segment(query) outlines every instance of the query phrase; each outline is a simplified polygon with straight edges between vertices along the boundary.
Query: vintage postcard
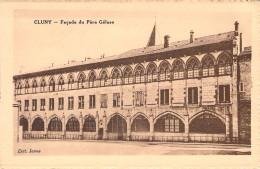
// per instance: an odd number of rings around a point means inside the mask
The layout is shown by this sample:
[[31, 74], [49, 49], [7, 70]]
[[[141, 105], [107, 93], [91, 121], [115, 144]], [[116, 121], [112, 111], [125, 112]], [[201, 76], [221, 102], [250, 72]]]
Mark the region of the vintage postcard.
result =
[[257, 40], [257, 3], [215, 3], [185, 3], [155, 2], [107, 3], [89, 2], [67, 3], [63, 5], [46, 3], [41, 6], [37, 3], [32, 3], [28, 6], [4, 4], [2, 19], [7, 28], [3, 38], [9, 48], [2, 49], [9, 52], [1, 55], [1, 134], [2, 132], [0, 165], [4, 167], [62, 167], [80, 166], [85, 167], [123, 167], [127, 168], [153, 167], [158, 168], [211, 167], [259, 167], [259, 153], [257, 149], [259, 133], [258, 112], [258, 67], [259, 62]]

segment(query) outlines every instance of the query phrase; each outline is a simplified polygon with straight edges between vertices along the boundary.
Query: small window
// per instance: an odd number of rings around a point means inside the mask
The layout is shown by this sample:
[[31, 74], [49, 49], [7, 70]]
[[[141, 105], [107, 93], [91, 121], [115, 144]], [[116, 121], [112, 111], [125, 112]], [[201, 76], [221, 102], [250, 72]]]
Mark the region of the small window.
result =
[[62, 76], [61, 76], [59, 80], [58, 86], [58, 90], [64, 90], [64, 80]]
[[89, 108], [95, 108], [95, 95], [89, 95]]
[[46, 83], [44, 79], [42, 79], [40, 86], [40, 92], [45, 92]]
[[26, 81], [25, 86], [25, 94], [28, 94], [29, 92], [29, 90], [30, 86], [28, 81]]
[[144, 95], [143, 91], [139, 91], [135, 92], [135, 102], [136, 106], [143, 106], [144, 104]]
[[222, 103], [226, 102], [230, 102], [230, 85], [220, 85], [219, 88], [219, 102], [223, 102]]
[[41, 105], [40, 110], [43, 111], [45, 110], [45, 99], [41, 99]]
[[80, 74], [78, 81], [78, 88], [81, 89], [86, 87], [84, 85], [85, 81], [85, 75], [84, 74]]
[[127, 67], [124, 72], [124, 82], [125, 84], [129, 84], [133, 83], [133, 73], [131, 69], [129, 68], [131, 67]]
[[49, 91], [51, 92], [55, 91], [55, 82], [53, 78], [50, 80], [49, 87]]
[[188, 75], [188, 79], [189, 78], [199, 77], [199, 67], [200, 69], [199, 64], [199, 62], [194, 58], [193, 58], [189, 60], [187, 64]]
[[101, 104], [101, 108], [107, 108], [107, 98], [108, 100], [107, 94], [101, 94], [100, 98], [101, 100], [100, 99]]
[[161, 94], [160, 101], [161, 105], [169, 105], [169, 89], [164, 89], [160, 91], [160, 96]]
[[245, 83], [241, 82], [239, 84], [239, 92], [245, 92], [244, 84]]
[[54, 98], [49, 98], [49, 110], [54, 110]]
[[58, 109], [61, 110], [65, 109], [64, 108], [64, 98], [62, 97], [60, 98], [59, 99], [59, 105]]
[[32, 111], [37, 111], [37, 99], [33, 99], [32, 102]]
[[113, 107], [119, 107], [120, 105], [120, 93], [113, 93]]
[[29, 100], [25, 100], [25, 108], [24, 109], [25, 111], [29, 111]]
[[188, 104], [198, 104], [198, 88], [196, 87], [190, 87], [192, 88], [188, 88]]
[[84, 109], [84, 96], [79, 96], [78, 99], [78, 109]]
[[104, 69], [101, 74], [100, 81], [100, 85], [101, 87], [106, 86], [108, 86], [108, 76], [106, 71]]
[[74, 98], [72, 97], [68, 97], [68, 109], [71, 110], [74, 108]]
[[19, 82], [16, 89], [17, 94], [21, 94], [22, 92], [21, 93], [22, 89], [22, 84], [23, 83]]
[[35, 79], [33, 82], [32, 88], [32, 92], [35, 93], [37, 92], [37, 81]]
[[71, 75], [69, 76], [68, 85], [68, 89], [71, 90], [73, 89], [73, 85], [74, 81], [73, 75]]

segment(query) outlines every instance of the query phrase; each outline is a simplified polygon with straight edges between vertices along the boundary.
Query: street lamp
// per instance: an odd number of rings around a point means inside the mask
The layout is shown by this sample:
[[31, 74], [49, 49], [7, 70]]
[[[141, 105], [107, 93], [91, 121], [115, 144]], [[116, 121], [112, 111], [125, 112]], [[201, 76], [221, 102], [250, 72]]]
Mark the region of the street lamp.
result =
[[13, 107], [17, 108], [17, 144], [19, 141], [19, 125], [20, 121], [19, 123], [19, 117], [20, 111], [21, 103], [20, 103], [15, 100], [14, 99]]

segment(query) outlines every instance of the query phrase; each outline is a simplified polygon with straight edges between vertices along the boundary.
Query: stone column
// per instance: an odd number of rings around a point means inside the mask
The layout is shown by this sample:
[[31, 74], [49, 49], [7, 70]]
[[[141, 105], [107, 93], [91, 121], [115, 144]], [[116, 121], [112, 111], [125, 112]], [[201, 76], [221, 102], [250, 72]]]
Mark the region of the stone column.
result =
[[[230, 139], [231, 137], [233, 142], [237, 142], [238, 140], [238, 63], [237, 58], [239, 54], [238, 51], [240, 43], [239, 42], [239, 31], [238, 27], [239, 23], [237, 22], [235, 22], [235, 34], [236, 38], [237, 39], [233, 40], [233, 60], [232, 79], [232, 83], [230, 87], [231, 99], [232, 106], [231, 107], [231, 116], [230, 120], [232, 120], [232, 129], [230, 133]], [[228, 111], [230, 110], [228, 109], [227, 109]]]
[[190, 115], [186, 114], [185, 113], [184, 118], [185, 131], [184, 138], [184, 142], [188, 142], [189, 140], [189, 116]]
[[82, 112], [80, 112], [79, 120], [79, 124], [80, 130], [79, 139], [83, 139], [83, 121]]
[[107, 122], [106, 111], [104, 111], [103, 120], [103, 140], [106, 140], [107, 138]]
[[65, 121], [65, 116], [63, 112], [62, 121], [62, 138], [65, 139], [65, 133], [66, 131], [65, 126], [66, 128]]
[[130, 141], [131, 137], [131, 130], [130, 117], [130, 110], [128, 110], [127, 121], [127, 141]]
[[225, 118], [226, 132], [226, 141], [229, 142], [231, 141], [230, 124], [230, 115], [229, 111], [226, 111], [225, 114]]
[[150, 136], [149, 140], [152, 141], [154, 140], [153, 136], [154, 138], [154, 120], [153, 109], [151, 109], [151, 111], [149, 115], [150, 130]]
[[96, 112], [96, 139], [95, 137], [96, 141], [98, 138], [99, 124], [99, 115], [97, 110]]
[[45, 112], [44, 123], [44, 133], [46, 139], [47, 137], [48, 125], [47, 120], [47, 116]]
[[31, 128], [32, 130], [31, 126], [32, 128], [31, 123], [31, 114], [29, 112], [28, 123], [28, 134], [31, 134]]

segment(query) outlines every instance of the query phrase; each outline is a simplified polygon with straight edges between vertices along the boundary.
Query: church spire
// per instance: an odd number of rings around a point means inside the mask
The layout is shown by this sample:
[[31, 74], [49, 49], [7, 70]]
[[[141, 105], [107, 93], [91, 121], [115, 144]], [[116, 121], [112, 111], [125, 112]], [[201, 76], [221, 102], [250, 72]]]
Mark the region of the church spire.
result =
[[151, 34], [146, 47], [153, 46], [155, 46], [155, 42], [156, 38], [155, 40], [156, 34], [156, 23], [155, 21], [154, 27]]

